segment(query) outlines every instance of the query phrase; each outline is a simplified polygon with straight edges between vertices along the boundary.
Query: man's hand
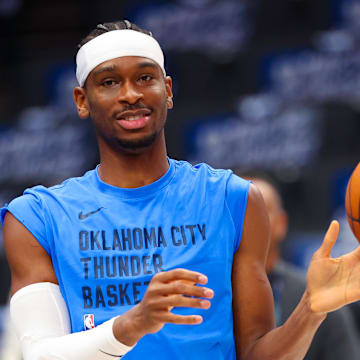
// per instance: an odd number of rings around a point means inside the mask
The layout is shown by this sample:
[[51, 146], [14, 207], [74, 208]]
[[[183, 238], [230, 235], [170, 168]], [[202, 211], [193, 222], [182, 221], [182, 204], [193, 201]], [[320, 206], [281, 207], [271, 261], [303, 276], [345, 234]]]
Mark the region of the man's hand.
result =
[[[123, 343], [130, 346], [137, 342], [144, 335], [158, 332], [166, 323], [194, 325], [202, 323], [202, 317], [198, 315], [189, 315], [185, 316], [173, 314], [171, 311], [174, 307], [181, 307], [209, 309], [210, 305], [210, 300], [214, 295], [213, 290], [204, 287], [196, 286], [196, 284], [205, 285], [208, 280], [206, 276], [200, 273], [184, 269], [177, 269], [169, 271], [157, 273], [152, 279], [141, 302], [134, 307], [115, 321], [114, 326], [114, 334], [117, 339]], [[124, 327], [125, 323], [127, 330], [124, 335]]]
[[330, 225], [323, 242], [320, 248], [314, 253], [307, 275], [307, 290], [309, 297], [311, 310], [318, 313], [325, 313], [333, 311], [347, 304], [360, 300], [360, 247], [345, 255], [334, 259], [330, 257], [331, 251], [337, 239], [339, 231], [339, 222], [333, 221]]

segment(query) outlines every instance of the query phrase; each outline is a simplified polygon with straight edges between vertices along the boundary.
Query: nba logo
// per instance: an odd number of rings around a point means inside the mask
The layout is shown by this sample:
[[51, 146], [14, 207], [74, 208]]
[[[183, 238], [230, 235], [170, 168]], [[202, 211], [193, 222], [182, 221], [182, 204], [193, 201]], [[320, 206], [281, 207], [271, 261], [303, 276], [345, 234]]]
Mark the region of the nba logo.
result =
[[84, 329], [85, 331], [88, 330], [95, 328], [94, 318], [94, 314], [85, 314], [84, 317]]

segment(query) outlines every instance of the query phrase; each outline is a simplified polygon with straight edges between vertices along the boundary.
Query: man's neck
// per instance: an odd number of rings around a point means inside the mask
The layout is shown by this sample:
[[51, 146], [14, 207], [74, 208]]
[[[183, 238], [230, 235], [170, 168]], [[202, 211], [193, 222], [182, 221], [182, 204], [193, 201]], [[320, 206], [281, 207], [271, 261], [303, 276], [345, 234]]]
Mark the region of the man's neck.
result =
[[163, 176], [169, 168], [166, 151], [165, 140], [160, 136], [153, 145], [147, 150], [137, 154], [128, 154], [121, 152], [111, 150], [109, 147], [100, 144], [100, 148], [101, 160], [99, 170], [99, 175], [102, 181], [111, 185], [122, 188], [135, 188], [151, 184]]

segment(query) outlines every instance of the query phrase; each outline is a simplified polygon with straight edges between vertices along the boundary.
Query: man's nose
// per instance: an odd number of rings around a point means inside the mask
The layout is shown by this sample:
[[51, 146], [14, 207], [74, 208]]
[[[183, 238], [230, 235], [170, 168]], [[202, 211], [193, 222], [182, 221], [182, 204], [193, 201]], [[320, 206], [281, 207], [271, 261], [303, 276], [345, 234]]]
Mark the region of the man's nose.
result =
[[129, 81], [123, 83], [120, 89], [119, 96], [118, 98], [119, 102], [126, 102], [132, 104], [136, 103], [137, 101], [143, 97], [143, 95], [141, 91], [137, 88], [135, 84], [133, 84]]

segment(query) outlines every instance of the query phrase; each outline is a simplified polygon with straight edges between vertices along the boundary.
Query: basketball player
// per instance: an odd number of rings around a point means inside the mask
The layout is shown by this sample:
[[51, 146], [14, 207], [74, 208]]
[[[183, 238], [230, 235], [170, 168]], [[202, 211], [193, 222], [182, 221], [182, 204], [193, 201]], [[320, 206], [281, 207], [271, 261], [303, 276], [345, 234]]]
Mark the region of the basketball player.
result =
[[29, 189], [3, 209], [5, 246], [12, 273], [12, 287], [11, 312], [26, 360], [41, 359], [56, 360], [140, 359], [302, 359], [316, 331], [329, 312], [359, 298], [358, 282], [360, 269], [357, 251], [339, 260], [330, 259], [329, 254], [338, 232], [338, 223], [332, 223], [321, 248], [315, 255], [309, 271], [307, 289], [298, 306], [283, 327], [274, 329], [273, 298], [264, 268], [268, 246], [269, 224], [262, 198], [255, 186], [225, 170], [215, 170], [204, 164], [193, 167], [188, 163], [167, 158], [164, 133], [167, 111], [173, 107], [171, 78], [165, 74], [163, 52], [151, 34], [126, 21], [101, 24], [82, 41], [77, 56], [77, 78], [80, 84], [73, 92], [79, 116], [85, 118], [91, 116], [96, 130], [100, 153], [100, 166], [79, 178], [74, 178], [51, 188], [39, 186]]

